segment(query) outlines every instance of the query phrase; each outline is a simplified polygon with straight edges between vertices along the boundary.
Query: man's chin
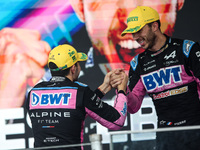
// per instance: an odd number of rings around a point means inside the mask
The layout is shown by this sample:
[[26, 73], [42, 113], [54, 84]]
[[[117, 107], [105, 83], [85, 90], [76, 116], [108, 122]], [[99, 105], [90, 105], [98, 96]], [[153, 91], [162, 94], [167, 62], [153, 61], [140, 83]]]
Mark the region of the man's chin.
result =
[[142, 48], [141, 47], [136, 49], [134, 47], [133, 49], [123, 48], [119, 45], [117, 43], [116, 48], [117, 52], [120, 59], [123, 63], [125, 63], [129, 64], [133, 57], [140, 53], [141, 53], [145, 50]]

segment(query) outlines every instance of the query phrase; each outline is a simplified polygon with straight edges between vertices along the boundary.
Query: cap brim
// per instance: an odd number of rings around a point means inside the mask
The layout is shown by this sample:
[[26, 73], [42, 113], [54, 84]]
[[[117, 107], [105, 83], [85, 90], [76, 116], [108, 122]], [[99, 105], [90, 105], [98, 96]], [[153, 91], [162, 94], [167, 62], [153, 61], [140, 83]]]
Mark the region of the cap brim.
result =
[[145, 24], [143, 25], [139, 25], [138, 27], [138, 25], [134, 27], [127, 27], [121, 34], [121, 36], [123, 36], [127, 34], [128, 33], [135, 33], [142, 29], [143, 28]]
[[85, 61], [89, 58], [88, 57], [85, 53], [78, 53], [78, 61]]
[[121, 34], [121, 36], [123, 36], [127, 34], [127, 31], [126, 30], [130, 29], [127, 27]]

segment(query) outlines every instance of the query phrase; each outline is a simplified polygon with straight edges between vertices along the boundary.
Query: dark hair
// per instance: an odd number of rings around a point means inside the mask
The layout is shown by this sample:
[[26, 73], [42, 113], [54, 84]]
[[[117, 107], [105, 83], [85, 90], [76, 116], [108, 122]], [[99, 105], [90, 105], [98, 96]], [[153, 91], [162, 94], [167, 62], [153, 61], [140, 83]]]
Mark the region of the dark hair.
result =
[[160, 20], [158, 20], [147, 24], [150, 28], [154, 22], [157, 22], [158, 23], [158, 27], [160, 30], [161, 24]]
[[[51, 70], [52, 69], [57, 69], [58, 67], [55, 63], [51, 62], [49, 64], [49, 68], [52, 68], [50, 69], [51, 75], [54, 76], [64, 76], [68, 75], [71, 67], [63, 70], [53, 71]], [[77, 63], [74, 64], [77, 66]]]

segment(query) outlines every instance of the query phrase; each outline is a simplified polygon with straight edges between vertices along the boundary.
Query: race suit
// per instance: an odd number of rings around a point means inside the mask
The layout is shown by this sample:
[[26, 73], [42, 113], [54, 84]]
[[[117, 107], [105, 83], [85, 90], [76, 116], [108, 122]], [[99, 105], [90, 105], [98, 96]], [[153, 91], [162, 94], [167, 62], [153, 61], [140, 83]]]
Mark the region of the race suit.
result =
[[[93, 92], [88, 86], [76, 81], [77, 82], [73, 82], [65, 77], [58, 76], [54, 76], [50, 81], [46, 82], [42, 82], [38, 84], [29, 92], [28, 99], [27, 107], [32, 124], [33, 133], [34, 137], [34, 147], [52, 146], [59, 145], [75, 144], [79, 144], [83, 142], [83, 135], [84, 121], [87, 115], [94, 119], [104, 126], [112, 130], [117, 130], [123, 127], [124, 122], [127, 114], [127, 99], [123, 92], [118, 94], [115, 100], [114, 107], [111, 106], [106, 103], [102, 102], [101, 99], [103, 97], [103, 93], [98, 89]], [[80, 147], [70, 148], [73, 149], [80, 150]]]
[[[146, 93], [151, 97], [155, 107], [158, 118], [158, 128], [166, 127], [179, 126], [200, 125], [200, 108], [199, 93], [200, 65], [200, 47], [198, 43], [188, 40], [183, 40], [179, 39], [171, 38], [165, 35], [167, 39], [165, 45], [161, 49], [156, 52], [153, 52], [148, 50], [134, 57], [130, 63], [131, 66], [129, 72], [129, 81], [128, 108], [128, 113], [136, 113], [140, 108], [144, 97]], [[171, 149], [169, 148], [163, 147], [159, 149]], [[193, 135], [184, 138], [190, 139]], [[167, 135], [173, 140], [173, 136]], [[161, 141], [164, 141], [165, 139], [160, 138]], [[176, 145], [180, 145], [177, 142]], [[198, 134], [197, 137], [200, 137]]]

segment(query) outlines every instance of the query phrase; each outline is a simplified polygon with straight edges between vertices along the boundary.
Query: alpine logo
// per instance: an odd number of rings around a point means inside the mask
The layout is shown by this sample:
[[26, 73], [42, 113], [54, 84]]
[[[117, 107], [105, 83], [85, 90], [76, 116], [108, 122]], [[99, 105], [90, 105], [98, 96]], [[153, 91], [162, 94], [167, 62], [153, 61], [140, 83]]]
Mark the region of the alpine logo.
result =
[[172, 82], [177, 83], [182, 81], [181, 76], [182, 70], [180, 65], [176, 66], [175, 66], [164, 68], [163, 68], [154, 72], [149, 73], [149, 74], [144, 75], [140, 78], [142, 78], [143, 85], [144, 84], [147, 91], [151, 91], [159, 87], [159, 88], [164, 86], [166, 85], [170, 85]]
[[176, 52], [175, 49], [172, 53], [167, 56], [166, 54], [164, 58], [164, 59], [168, 60], [170, 57], [175, 58], [176, 56]]

